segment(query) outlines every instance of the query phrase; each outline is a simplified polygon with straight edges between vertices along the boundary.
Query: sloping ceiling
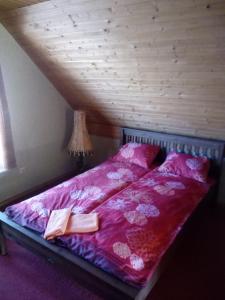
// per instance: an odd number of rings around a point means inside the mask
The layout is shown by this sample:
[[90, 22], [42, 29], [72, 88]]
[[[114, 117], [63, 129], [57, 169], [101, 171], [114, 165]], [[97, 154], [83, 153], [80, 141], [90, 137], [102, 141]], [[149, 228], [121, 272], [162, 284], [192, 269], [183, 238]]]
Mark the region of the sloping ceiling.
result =
[[82, 0], [52, 0], [5, 13], [2, 19], [4, 25], [24, 48], [74, 108], [82, 108], [88, 111], [88, 118], [91, 130], [110, 134], [106, 125], [135, 127], [193, 135], [225, 139], [225, 0], [199, 0]]
[[34, 4], [46, 1], [48, 0], [0, 0], [0, 11], [3, 11], [10, 10], [18, 8], [23, 7]]

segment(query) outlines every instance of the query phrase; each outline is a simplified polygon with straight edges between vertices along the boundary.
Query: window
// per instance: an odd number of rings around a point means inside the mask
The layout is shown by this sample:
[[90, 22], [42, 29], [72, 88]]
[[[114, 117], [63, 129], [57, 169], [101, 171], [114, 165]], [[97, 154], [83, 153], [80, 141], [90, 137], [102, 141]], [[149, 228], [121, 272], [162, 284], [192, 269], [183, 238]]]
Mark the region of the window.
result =
[[0, 172], [3, 168], [4, 170], [4, 159], [3, 144], [3, 140], [1, 135], [0, 137]]
[[7, 104], [5, 91], [3, 81], [2, 73], [0, 67], [0, 172], [4, 170], [6, 170], [15, 167], [16, 164], [14, 151], [13, 147], [11, 130], [10, 123], [8, 108]]

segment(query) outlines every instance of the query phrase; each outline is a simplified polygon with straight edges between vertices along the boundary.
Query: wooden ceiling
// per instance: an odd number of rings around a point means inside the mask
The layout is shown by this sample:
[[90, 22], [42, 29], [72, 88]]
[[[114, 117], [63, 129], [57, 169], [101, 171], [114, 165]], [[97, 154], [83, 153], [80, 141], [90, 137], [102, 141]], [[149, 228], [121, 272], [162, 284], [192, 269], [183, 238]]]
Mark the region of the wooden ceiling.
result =
[[24, 7], [30, 5], [36, 4], [41, 2], [48, 1], [46, 0], [0, 0], [0, 11], [5, 11], [19, 8]]
[[88, 117], [92, 129], [99, 124], [98, 128], [103, 129], [105, 125], [136, 127], [192, 135], [225, 139], [225, 0], [219, 0], [122, 0], [52, 0], [5, 13], [2, 21], [4, 25], [74, 108], [82, 108], [89, 112]]

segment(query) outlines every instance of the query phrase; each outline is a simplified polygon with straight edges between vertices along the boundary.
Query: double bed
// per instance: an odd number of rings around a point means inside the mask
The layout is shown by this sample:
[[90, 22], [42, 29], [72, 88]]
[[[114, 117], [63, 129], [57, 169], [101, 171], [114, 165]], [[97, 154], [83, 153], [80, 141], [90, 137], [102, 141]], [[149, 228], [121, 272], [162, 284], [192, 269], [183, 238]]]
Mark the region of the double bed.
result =
[[[221, 171], [224, 152], [224, 142], [211, 140], [126, 128], [121, 128], [121, 145], [132, 143], [157, 145], [161, 148], [156, 162], [148, 169], [126, 162], [115, 161], [110, 159], [99, 166], [66, 181], [48, 190], [25, 201], [8, 207], [5, 212], [0, 212], [0, 232], [1, 254], [6, 254], [5, 237], [11, 238], [44, 256], [51, 262], [57, 262], [67, 266], [76, 277], [90, 286], [94, 286], [110, 299], [146, 299], [155, 283], [159, 277], [181, 233], [184, 226], [203, 199], [210, 198], [215, 200]], [[49, 242], [43, 239], [43, 233], [46, 227], [51, 210], [72, 206], [73, 213], [87, 213], [94, 212], [98, 213], [100, 221], [100, 230], [95, 233], [85, 234], [75, 234], [59, 237], [53, 242]], [[196, 157], [207, 157], [210, 161], [210, 175], [212, 179], [204, 183], [193, 179], [162, 172], [158, 166], [162, 163], [169, 152], [190, 154]]]

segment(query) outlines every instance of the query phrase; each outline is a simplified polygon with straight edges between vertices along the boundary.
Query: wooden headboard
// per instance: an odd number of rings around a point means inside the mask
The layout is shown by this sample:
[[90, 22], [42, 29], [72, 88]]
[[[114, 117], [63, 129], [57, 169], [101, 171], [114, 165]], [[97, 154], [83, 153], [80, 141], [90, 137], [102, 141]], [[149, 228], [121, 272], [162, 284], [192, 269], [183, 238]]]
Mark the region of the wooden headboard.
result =
[[161, 149], [159, 160], [162, 161], [165, 159], [167, 153], [172, 151], [190, 154], [194, 156], [204, 156], [211, 160], [211, 165], [210, 174], [217, 177], [219, 176], [222, 168], [222, 164], [224, 155], [224, 142], [216, 140], [200, 138], [193, 137], [166, 133], [143, 130], [128, 128], [121, 128], [121, 144], [124, 144], [128, 142], [146, 143], [147, 144], [159, 145]]

